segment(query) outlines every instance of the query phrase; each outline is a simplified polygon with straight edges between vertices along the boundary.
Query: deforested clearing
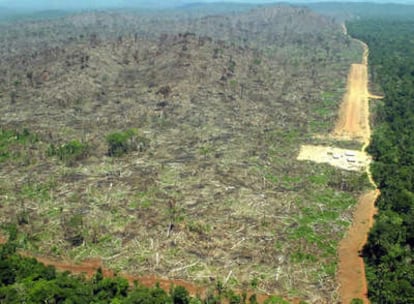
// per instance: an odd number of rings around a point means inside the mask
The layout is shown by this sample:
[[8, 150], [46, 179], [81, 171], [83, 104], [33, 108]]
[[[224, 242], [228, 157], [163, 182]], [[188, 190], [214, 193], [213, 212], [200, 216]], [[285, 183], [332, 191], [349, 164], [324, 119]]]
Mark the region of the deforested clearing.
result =
[[349, 67], [361, 57], [362, 47], [342, 32], [341, 26], [306, 9], [287, 6], [272, 6], [248, 11], [212, 14], [188, 11], [160, 14], [118, 10], [71, 14], [63, 17], [0, 24], [0, 172], [0, 222], [17, 224], [22, 249], [33, 254], [76, 261], [98, 257], [115, 271], [185, 280], [207, 285], [220, 281], [231, 287], [256, 290], [319, 303], [338, 302], [336, 281], [337, 245], [349, 226], [356, 198], [365, 188], [366, 173], [340, 170], [329, 165], [296, 160], [301, 144], [310, 144], [314, 134], [330, 134], [334, 128], [346, 84]]

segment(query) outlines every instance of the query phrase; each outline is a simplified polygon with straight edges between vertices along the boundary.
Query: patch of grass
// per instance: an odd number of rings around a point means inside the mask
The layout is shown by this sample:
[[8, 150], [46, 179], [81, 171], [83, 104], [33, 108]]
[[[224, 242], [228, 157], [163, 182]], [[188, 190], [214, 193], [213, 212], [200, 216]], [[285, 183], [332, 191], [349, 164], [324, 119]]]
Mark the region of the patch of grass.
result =
[[316, 103], [311, 106], [311, 110], [314, 114], [315, 119], [309, 123], [311, 133], [328, 133], [332, 129], [338, 108], [341, 98], [341, 94], [337, 92], [322, 92], [320, 96], [320, 100]]
[[206, 144], [202, 145], [199, 149], [200, 153], [205, 159], [215, 151], [214, 147], [212, 146], [214, 145], [209, 144]]
[[331, 125], [332, 126], [331, 122], [321, 119], [320, 121], [319, 119], [317, 120], [312, 121], [309, 123], [310, 129], [310, 131], [313, 133], [323, 133], [330, 129]]
[[260, 65], [262, 63], [261, 59], [257, 58], [256, 57], [253, 61], [253, 64], [256, 65]]
[[48, 147], [47, 154], [49, 156], [56, 156], [62, 161], [69, 163], [83, 159], [87, 157], [90, 149], [88, 145], [84, 143], [82, 143], [77, 140], [73, 140], [69, 142], [56, 147], [56, 146], [52, 144]]
[[23, 198], [28, 198], [28, 199], [44, 201], [48, 200], [51, 198], [50, 194], [50, 190], [54, 188], [56, 186], [54, 181], [48, 181], [50, 182], [40, 183], [34, 183], [30, 182], [23, 185], [20, 191], [20, 197]]
[[25, 146], [23, 145], [34, 143], [38, 141], [38, 136], [30, 133], [28, 129], [24, 128], [21, 132], [14, 130], [8, 130], [0, 127], [0, 163], [10, 159], [14, 159], [18, 158], [20, 154], [19, 149], [15, 146]]
[[198, 233], [199, 234], [208, 234], [211, 230], [211, 226], [200, 221], [188, 221], [186, 224], [187, 227], [190, 232]]
[[229, 84], [233, 89], [236, 88], [237, 84], [238, 84], [237, 80], [230, 80]]
[[299, 263], [308, 262], [313, 263], [317, 261], [319, 259], [314, 255], [309, 253], [301, 252], [303, 251], [299, 251], [292, 253], [290, 257], [291, 261], [295, 263]]
[[131, 209], [142, 208], [146, 209], [151, 207], [153, 203], [152, 202], [152, 201], [143, 194], [143, 196], [142, 197], [138, 197], [137, 199], [130, 202], [128, 206]]
[[320, 175], [314, 175], [309, 177], [310, 182], [311, 182], [317, 185], [326, 185], [329, 179], [328, 177], [323, 174], [318, 174]]
[[271, 296], [271, 297], [265, 300], [264, 303], [265, 304], [289, 304], [289, 302], [280, 297], [276, 296]]
[[337, 270], [336, 264], [335, 262], [331, 262], [326, 264], [327, 263], [322, 264], [322, 272], [330, 276], [334, 276], [336, 273], [336, 268]]
[[319, 234], [315, 232], [313, 228], [309, 225], [300, 225], [300, 226], [293, 230], [290, 235], [289, 238], [293, 240], [302, 239], [306, 240], [308, 243], [313, 244], [321, 244], [324, 240], [324, 238]]

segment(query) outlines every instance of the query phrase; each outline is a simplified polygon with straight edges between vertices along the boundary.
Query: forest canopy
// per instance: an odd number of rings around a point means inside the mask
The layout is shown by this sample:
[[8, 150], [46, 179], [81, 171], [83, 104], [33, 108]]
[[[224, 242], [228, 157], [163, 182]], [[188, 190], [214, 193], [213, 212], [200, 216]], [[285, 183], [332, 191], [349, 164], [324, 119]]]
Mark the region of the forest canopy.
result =
[[414, 267], [413, 263], [414, 225], [414, 139], [412, 135], [414, 130], [414, 42], [412, 38], [414, 34], [414, 21], [388, 18], [376, 19], [354, 21], [347, 24], [347, 28], [352, 36], [367, 43], [370, 50], [370, 65], [372, 80], [381, 87], [385, 95], [383, 100], [375, 104], [375, 130], [368, 151], [373, 157], [372, 171], [375, 179], [381, 191], [381, 195], [377, 202], [379, 213], [376, 217], [374, 226], [370, 233], [368, 241], [362, 252], [366, 263], [367, 275], [369, 286], [369, 297], [373, 303], [414, 303]]

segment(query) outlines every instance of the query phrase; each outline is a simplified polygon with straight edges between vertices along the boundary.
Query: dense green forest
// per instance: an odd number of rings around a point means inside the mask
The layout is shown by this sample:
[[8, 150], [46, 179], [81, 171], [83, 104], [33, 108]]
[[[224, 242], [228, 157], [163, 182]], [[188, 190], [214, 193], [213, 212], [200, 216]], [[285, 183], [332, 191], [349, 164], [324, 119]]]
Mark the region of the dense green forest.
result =
[[373, 158], [372, 171], [375, 179], [381, 191], [381, 195], [377, 202], [379, 212], [375, 219], [375, 224], [369, 236], [368, 242], [362, 251], [366, 263], [367, 275], [369, 286], [369, 297], [373, 303], [414, 303], [414, 255], [413, 251], [414, 241], [414, 80], [414, 21], [388, 18], [381, 19], [363, 20], [350, 22], [347, 26], [351, 35], [366, 42], [370, 49], [370, 71], [373, 82], [380, 85], [383, 90], [385, 97], [381, 102], [376, 102], [374, 120], [375, 128], [371, 144], [368, 149]]
[[383, 3], [361, 2], [316, 2], [307, 4], [306, 6], [319, 13], [330, 16], [340, 21], [359, 19], [376, 18], [389, 18], [402, 19], [400, 18], [408, 19], [414, 17], [414, 5], [406, 5], [398, 3]]

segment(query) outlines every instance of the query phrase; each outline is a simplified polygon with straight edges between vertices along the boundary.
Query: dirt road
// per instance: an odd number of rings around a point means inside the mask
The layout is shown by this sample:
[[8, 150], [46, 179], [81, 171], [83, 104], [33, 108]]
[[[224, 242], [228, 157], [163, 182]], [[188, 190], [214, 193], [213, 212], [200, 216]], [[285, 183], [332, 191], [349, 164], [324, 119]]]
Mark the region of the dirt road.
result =
[[[98, 268], [102, 268], [104, 277], [114, 277], [115, 273], [111, 270], [106, 268], [102, 265], [102, 261], [98, 258], [94, 259], [87, 259], [80, 263], [75, 263], [72, 261], [55, 260], [44, 256], [37, 256], [36, 258], [41, 264], [48, 265], [55, 267], [59, 271], [68, 271], [74, 274], [83, 274], [90, 279], [96, 272]], [[190, 294], [195, 295], [199, 294], [201, 295], [205, 294], [205, 290], [201, 286], [197, 286], [188, 282], [180, 280], [165, 279], [154, 276], [134, 276], [122, 273], [119, 275], [128, 280], [128, 281], [132, 287], [136, 281], [147, 287], [154, 287], [157, 282], [160, 284], [160, 287], [169, 292], [171, 285], [182, 286], [188, 290]], [[20, 252], [21, 255], [25, 256], [32, 257], [31, 253]]]
[[370, 303], [367, 297], [367, 284], [365, 274], [364, 262], [359, 254], [367, 240], [369, 231], [373, 224], [373, 217], [376, 213], [375, 202], [379, 194], [378, 189], [364, 194], [359, 198], [358, 204], [353, 214], [353, 221], [352, 225], [344, 239], [340, 243], [338, 250], [338, 257], [339, 261], [337, 277], [340, 285], [339, 290], [339, 294], [341, 299], [341, 303], [348, 304], [355, 298], [363, 299], [364, 303]]
[[[356, 139], [365, 142], [369, 140], [370, 134], [369, 120], [367, 119], [369, 116], [368, 96], [369, 98], [368, 87], [368, 78], [367, 65], [363, 64], [352, 64], [349, 72], [347, 86], [347, 92], [344, 97], [343, 102], [340, 109], [339, 118], [333, 132], [333, 136], [339, 139]], [[364, 59], [367, 55], [367, 51], [364, 51]]]
[[[374, 203], [380, 194], [379, 189], [368, 192], [362, 195], [359, 199], [353, 215], [353, 222], [351, 227], [344, 238], [339, 244], [338, 253], [339, 262], [338, 267], [337, 278], [340, 286], [339, 292], [341, 303], [350, 303], [353, 298], [358, 298], [363, 299], [364, 303], [370, 303], [367, 296], [368, 289], [366, 280], [364, 262], [360, 254], [363, 247], [367, 240], [369, 231], [373, 224], [373, 218], [377, 211]], [[364, 50], [362, 64], [352, 64], [348, 77], [347, 91], [340, 109], [339, 118], [332, 135], [339, 139], [353, 139], [360, 140], [364, 143], [360, 151], [364, 152], [370, 141], [371, 131], [369, 121], [369, 98], [378, 98], [380, 97], [370, 95], [368, 89], [368, 47], [365, 43], [361, 42]], [[366, 171], [370, 182], [375, 189], [377, 187], [370, 171], [370, 167], [368, 164]]]
[[[100, 267], [103, 273], [104, 277], [114, 277], [115, 275], [114, 271], [103, 266], [101, 259], [98, 258], [85, 260], [80, 263], [74, 263], [73, 261], [57, 260], [43, 256], [35, 256], [36, 260], [45, 265], [49, 265], [54, 267], [59, 271], [68, 271], [74, 274], [83, 274], [88, 278], [92, 278]], [[118, 275], [128, 280], [130, 286], [134, 286], [135, 281], [144, 286], [149, 287], [154, 287], [158, 282], [162, 289], [168, 292], [170, 291], [171, 285], [178, 286], [182, 286], [186, 288], [192, 296], [198, 296], [205, 297], [208, 291], [208, 287], [194, 284], [186, 281], [163, 278], [155, 276], [135, 276], [124, 273]], [[269, 298], [269, 295], [260, 293], [255, 293], [257, 298], [258, 303], [262, 303]], [[19, 254], [28, 257], [33, 257], [31, 253], [21, 251]], [[300, 299], [295, 298], [288, 301], [293, 304], [299, 304]], [[247, 296], [248, 298], [254, 293], [250, 291], [247, 291]], [[233, 291], [240, 294], [244, 291], [238, 290]], [[6, 238], [2, 238], [0, 241], [6, 242]]]

